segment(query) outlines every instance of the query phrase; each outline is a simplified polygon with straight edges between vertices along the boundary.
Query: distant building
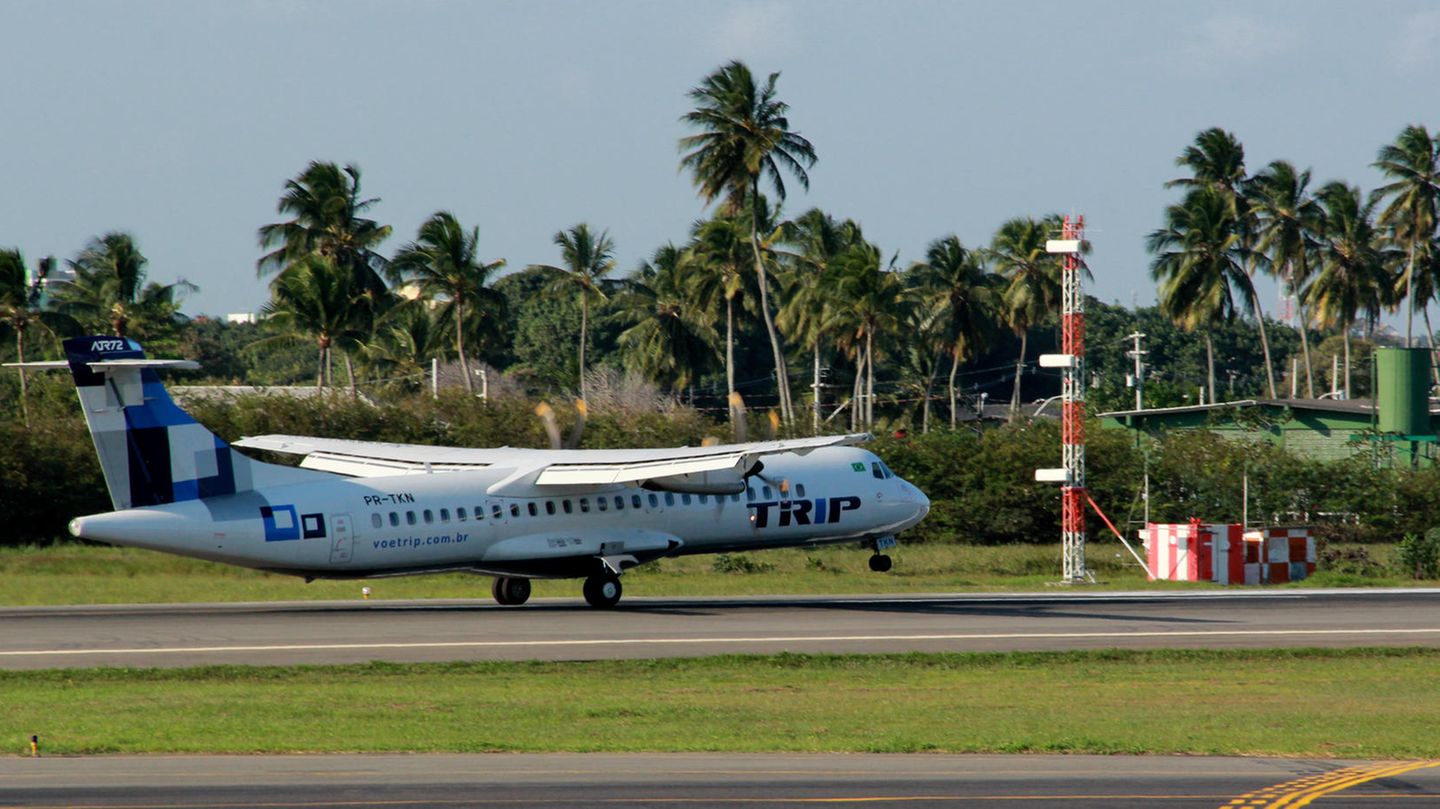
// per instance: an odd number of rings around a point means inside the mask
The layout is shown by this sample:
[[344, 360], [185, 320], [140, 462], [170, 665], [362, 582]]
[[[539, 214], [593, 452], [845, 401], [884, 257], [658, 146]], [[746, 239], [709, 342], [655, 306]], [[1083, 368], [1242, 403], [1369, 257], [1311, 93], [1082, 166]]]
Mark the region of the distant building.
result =
[[226, 324], [253, 324], [257, 322], [256, 314], [249, 312], [240, 312], [238, 313], [227, 313], [224, 317]]

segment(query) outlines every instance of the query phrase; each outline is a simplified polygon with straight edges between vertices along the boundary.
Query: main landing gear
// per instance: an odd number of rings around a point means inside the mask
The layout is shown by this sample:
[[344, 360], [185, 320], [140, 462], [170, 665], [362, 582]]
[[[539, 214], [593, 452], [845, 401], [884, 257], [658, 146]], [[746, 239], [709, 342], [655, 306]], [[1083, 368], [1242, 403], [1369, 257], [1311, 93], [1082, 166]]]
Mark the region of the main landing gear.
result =
[[621, 599], [623, 589], [619, 579], [613, 572], [606, 570], [604, 572], [593, 574], [586, 579], [583, 586], [584, 599], [593, 607], [599, 609], [607, 609], [615, 607]]
[[524, 604], [530, 597], [532, 589], [530, 579], [519, 577], [499, 577], [494, 580], [492, 587], [492, 594], [497, 603], [504, 606], [518, 606]]

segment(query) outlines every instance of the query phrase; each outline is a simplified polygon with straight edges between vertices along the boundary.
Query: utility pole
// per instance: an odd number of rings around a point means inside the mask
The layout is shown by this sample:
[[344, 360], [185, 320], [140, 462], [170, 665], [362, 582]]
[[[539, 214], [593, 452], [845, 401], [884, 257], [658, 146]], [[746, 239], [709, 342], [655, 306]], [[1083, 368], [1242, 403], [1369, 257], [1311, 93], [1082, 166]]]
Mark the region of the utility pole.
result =
[[1141, 349], [1141, 340], [1147, 336], [1137, 331], [1125, 337], [1125, 339], [1134, 341], [1134, 348], [1125, 354], [1133, 359], [1134, 365], [1132, 380], [1132, 384], [1135, 390], [1135, 409], [1139, 411], [1144, 409], [1143, 390], [1143, 383], [1145, 367], [1144, 362], [1144, 356], [1149, 352]]

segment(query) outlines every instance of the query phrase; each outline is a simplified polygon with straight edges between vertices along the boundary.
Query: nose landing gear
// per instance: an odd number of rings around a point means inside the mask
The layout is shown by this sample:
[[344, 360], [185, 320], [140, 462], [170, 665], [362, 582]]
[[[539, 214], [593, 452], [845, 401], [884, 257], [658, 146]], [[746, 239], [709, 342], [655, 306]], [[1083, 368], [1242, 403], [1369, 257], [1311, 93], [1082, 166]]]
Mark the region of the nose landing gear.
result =
[[882, 536], [874, 539], [868, 545], [875, 551], [869, 560], [869, 566], [872, 571], [882, 573], [891, 570], [893, 563], [891, 557], [882, 552], [895, 548], [898, 544], [894, 536]]

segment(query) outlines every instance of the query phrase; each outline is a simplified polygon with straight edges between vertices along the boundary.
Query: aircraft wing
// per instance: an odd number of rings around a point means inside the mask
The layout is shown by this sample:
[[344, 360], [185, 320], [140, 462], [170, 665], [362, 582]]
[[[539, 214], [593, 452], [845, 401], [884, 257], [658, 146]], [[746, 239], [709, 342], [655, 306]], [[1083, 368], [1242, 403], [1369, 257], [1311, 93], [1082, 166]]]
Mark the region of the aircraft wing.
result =
[[859, 444], [872, 438], [866, 433], [736, 444], [658, 449], [573, 450], [539, 450], [504, 447], [486, 449], [447, 447], [277, 435], [247, 437], [235, 442], [233, 446], [306, 456], [301, 466], [360, 477], [449, 472], [493, 468], [514, 471], [487, 490], [493, 496], [526, 487], [589, 487], [622, 484], [648, 484], [683, 491], [731, 493], [743, 490], [743, 479], [764, 456], [790, 452], [802, 455], [821, 447]]

